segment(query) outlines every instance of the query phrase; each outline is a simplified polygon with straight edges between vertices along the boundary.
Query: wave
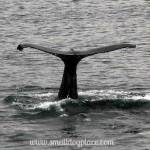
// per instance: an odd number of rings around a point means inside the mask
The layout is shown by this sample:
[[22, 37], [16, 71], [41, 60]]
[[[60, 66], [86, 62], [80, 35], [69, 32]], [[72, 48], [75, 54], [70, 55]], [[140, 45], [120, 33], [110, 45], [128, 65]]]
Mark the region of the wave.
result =
[[59, 115], [70, 114], [74, 114], [80, 112], [84, 112], [90, 109], [97, 109], [95, 108], [102, 109], [111, 109], [115, 108], [120, 109], [144, 108], [145, 109], [150, 107], [150, 93], [146, 92], [147, 93], [135, 92], [118, 91], [110, 90], [88, 90], [86, 91], [80, 91], [79, 94], [79, 98], [77, 99], [70, 99], [70, 98], [59, 100], [57, 99], [57, 95], [55, 92], [39, 93], [24, 93], [22, 92], [15, 95], [10, 95], [3, 100], [7, 103], [8, 103], [19, 111], [23, 113], [34, 114], [38, 114], [42, 112], [47, 112], [51, 114]]

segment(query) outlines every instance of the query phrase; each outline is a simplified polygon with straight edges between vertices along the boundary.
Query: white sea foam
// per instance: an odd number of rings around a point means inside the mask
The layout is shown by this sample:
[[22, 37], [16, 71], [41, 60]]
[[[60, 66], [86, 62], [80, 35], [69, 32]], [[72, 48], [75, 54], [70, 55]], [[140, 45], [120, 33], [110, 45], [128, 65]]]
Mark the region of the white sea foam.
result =
[[54, 101], [56, 102], [43, 102], [36, 105], [35, 104], [35, 109], [38, 108], [39, 109], [50, 110], [50, 108], [53, 108], [51, 107], [61, 110], [59, 111], [63, 111], [63, 109], [61, 107], [61, 102], [57, 101], [59, 102]]
[[67, 103], [69, 101], [74, 101], [70, 99], [61, 99], [63, 100], [55, 101], [50, 101], [42, 102], [38, 104], [34, 105], [34, 109], [39, 109], [48, 110], [52, 110], [50, 109], [54, 108], [59, 111], [62, 112], [63, 111], [63, 107], [62, 109], [61, 105]]
[[145, 136], [150, 138], [150, 131], [146, 131], [139, 133], [140, 135]]
[[104, 95], [117, 94], [127, 94], [129, 93], [125, 91], [121, 91], [109, 90], [90, 90], [86, 91], [81, 91], [80, 90], [79, 95], [86, 95], [91, 96], [100, 95]]
[[144, 94], [146, 95], [141, 96], [143, 95], [135, 95], [127, 97], [126, 99], [137, 100], [142, 100], [149, 101], [150, 99], [150, 94]]
[[40, 94], [34, 94], [35, 97], [49, 97], [55, 94], [53, 93], [42, 93]]
[[123, 100], [138, 101], [140, 100], [143, 101], [141, 100], [146, 101], [150, 101], [150, 93], [140, 94], [142, 93], [131, 92], [123, 91], [107, 90], [90, 90], [88, 91], [83, 91], [79, 92], [79, 95], [84, 96], [95, 96], [95, 100], [93, 97], [91, 100], [91, 101], [104, 100], [104, 99], [107, 100], [105, 99], [114, 100], [119, 99]]
[[79, 95], [84, 95], [93, 96], [100, 92], [101, 91], [95, 90], [90, 90], [88, 91], [81, 91], [80, 90]]

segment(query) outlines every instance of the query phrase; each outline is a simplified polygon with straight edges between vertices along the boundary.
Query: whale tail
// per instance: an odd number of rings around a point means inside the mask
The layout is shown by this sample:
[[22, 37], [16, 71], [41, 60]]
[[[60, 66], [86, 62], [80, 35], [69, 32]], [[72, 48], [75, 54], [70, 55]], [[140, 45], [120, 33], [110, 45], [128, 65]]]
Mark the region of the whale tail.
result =
[[73, 99], [77, 99], [78, 98], [77, 83], [77, 76], [76, 72], [77, 68], [77, 64], [79, 63], [81, 59], [85, 58], [85, 57], [100, 53], [104, 53], [120, 49], [125, 48], [135, 48], [136, 46], [136, 45], [124, 43], [115, 45], [107, 46], [99, 48], [97, 48], [85, 51], [74, 51], [73, 49], [67, 52], [60, 51], [44, 47], [35, 44], [31, 44], [26, 43], [18, 45], [17, 49], [21, 51], [25, 48], [30, 47], [28, 48], [33, 48], [47, 53], [51, 54], [60, 58], [64, 63], [64, 71], [62, 80], [58, 95], [58, 99], [63, 99], [69, 97]]

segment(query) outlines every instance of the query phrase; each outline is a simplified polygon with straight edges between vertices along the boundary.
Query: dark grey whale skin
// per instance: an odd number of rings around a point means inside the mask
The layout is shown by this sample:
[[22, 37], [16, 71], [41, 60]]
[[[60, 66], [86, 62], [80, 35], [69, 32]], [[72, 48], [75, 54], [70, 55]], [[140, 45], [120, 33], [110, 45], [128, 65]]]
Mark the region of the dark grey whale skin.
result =
[[77, 68], [77, 65], [80, 61], [82, 59], [89, 56], [100, 53], [104, 53], [109, 52], [120, 49], [127, 48], [134, 48], [137, 46], [133, 44], [124, 43], [98, 48], [93, 49], [85, 51], [76, 51], [72, 49], [69, 51], [65, 52], [48, 48], [34, 44], [25, 43], [23, 44], [18, 45], [17, 49], [20, 51], [21, 51], [25, 48], [33, 48], [51, 54], [60, 58], [64, 63], [64, 71], [62, 80], [60, 88], [58, 94], [58, 99], [64, 99], [69, 97], [73, 99], [77, 99], [78, 97], [77, 80], [77, 76], [76, 72]]

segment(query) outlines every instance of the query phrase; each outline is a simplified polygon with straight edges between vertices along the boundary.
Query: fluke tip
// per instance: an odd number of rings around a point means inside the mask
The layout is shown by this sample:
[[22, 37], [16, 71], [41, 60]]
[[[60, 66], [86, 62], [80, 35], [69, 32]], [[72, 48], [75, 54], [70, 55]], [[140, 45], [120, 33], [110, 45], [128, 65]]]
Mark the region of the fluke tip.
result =
[[22, 51], [23, 50], [23, 46], [20, 44], [17, 46], [17, 50]]

